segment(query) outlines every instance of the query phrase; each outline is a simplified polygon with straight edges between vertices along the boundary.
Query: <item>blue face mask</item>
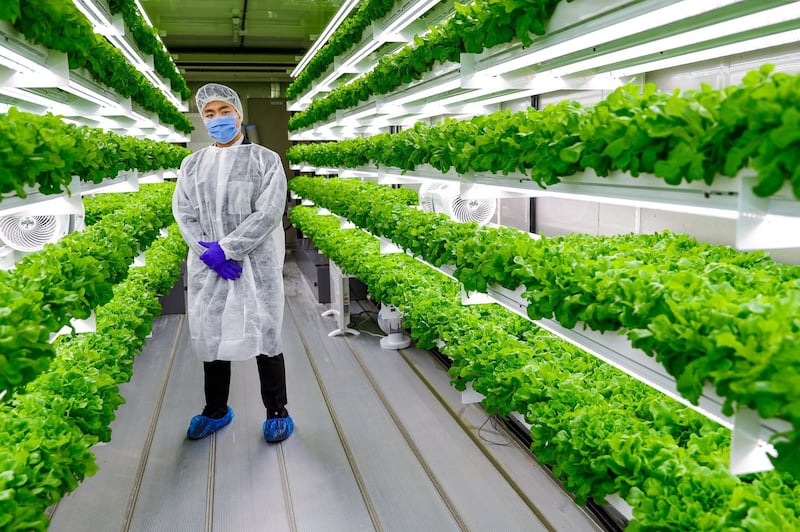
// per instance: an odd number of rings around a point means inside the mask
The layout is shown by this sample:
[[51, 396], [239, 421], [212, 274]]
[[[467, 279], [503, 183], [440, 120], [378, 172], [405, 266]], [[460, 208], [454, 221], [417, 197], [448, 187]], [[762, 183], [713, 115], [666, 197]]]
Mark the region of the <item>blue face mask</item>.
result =
[[225, 144], [231, 141], [237, 136], [239, 129], [236, 124], [238, 115], [232, 114], [203, 120], [209, 135], [212, 139], [221, 144]]

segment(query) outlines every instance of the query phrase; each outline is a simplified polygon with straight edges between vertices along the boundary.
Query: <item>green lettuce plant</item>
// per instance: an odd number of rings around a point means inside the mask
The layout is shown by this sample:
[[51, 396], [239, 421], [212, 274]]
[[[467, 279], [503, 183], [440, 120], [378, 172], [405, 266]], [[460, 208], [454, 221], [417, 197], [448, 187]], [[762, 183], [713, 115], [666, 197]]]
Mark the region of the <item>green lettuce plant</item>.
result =
[[579, 323], [594, 330], [624, 333], [633, 345], [656, 359], [675, 380], [680, 394], [696, 404], [707, 381], [724, 400], [723, 411], [727, 416], [746, 406], [758, 411], [762, 418], [778, 417], [790, 422], [793, 428], [774, 442], [779, 455], [774, 461], [777, 468], [800, 476], [795, 455], [800, 445], [800, 391], [792, 384], [800, 377], [800, 356], [795, 348], [800, 330], [786, 316], [800, 315], [800, 267], [774, 263], [764, 252], [738, 252], [727, 247], [700, 243], [687, 235], [668, 233], [604, 237], [578, 234], [535, 240], [525, 233], [509, 228], [488, 228], [454, 222], [439, 214], [422, 212], [410, 207], [408, 191], [391, 198], [393, 188], [345, 179], [295, 178], [289, 183], [292, 190], [378, 236], [387, 238], [434, 265], [451, 264], [465, 290], [485, 292], [491, 284], [514, 290], [522, 286], [530, 319], [554, 318], [570, 329]]
[[95, 128], [70, 124], [51, 114], [39, 115], [22, 112], [13, 107], [5, 114], [0, 114], [0, 194], [13, 192], [20, 197], [26, 197], [26, 187], [37, 188], [42, 194], [55, 194], [64, 192], [76, 174], [83, 182], [100, 183], [106, 179], [116, 177], [122, 170], [137, 170], [145, 172], [179, 167], [182, 159], [191, 152], [185, 148], [169, 143], [118, 135]]
[[456, 12], [452, 17], [441, 23], [431, 27], [424, 36], [415, 36], [413, 42], [391, 55], [382, 58], [371, 72], [347, 85], [337, 88], [322, 98], [318, 98], [305, 110], [293, 116], [288, 123], [290, 131], [310, 126], [332, 115], [335, 111], [351, 108], [373, 96], [387, 94], [397, 89], [400, 85], [418, 80], [437, 63], [458, 62], [462, 53], [475, 53], [516, 38], [526, 45], [533, 43], [533, 35], [544, 35], [546, 23], [552, 15], [559, 0], [475, 0], [467, 5], [455, 4]]
[[704, 85], [700, 90], [659, 92], [654, 85], [621, 87], [592, 107], [567, 100], [540, 110], [531, 109], [515, 113], [503, 111], [466, 120], [446, 119], [435, 125], [419, 123], [396, 134], [385, 134], [331, 143], [302, 144], [294, 146], [286, 153], [290, 161], [318, 166], [357, 167], [371, 164], [411, 170], [424, 163], [444, 173], [453, 170], [461, 174], [484, 172], [500, 175], [523, 173], [542, 188], [558, 183], [565, 177], [590, 169], [602, 177], [614, 171], [628, 172], [634, 178], [643, 173], [653, 174], [670, 185], [702, 181], [709, 186], [748, 167], [756, 171], [759, 179], [753, 190], [758, 196], [773, 196], [786, 182], [792, 186], [796, 197], [800, 199], [800, 160], [800, 137], [795, 133], [800, 115], [800, 75], [774, 73], [770, 64], [748, 73], [739, 85], [716, 90]]
[[159, 40], [157, 30], [148, 24], [139, 12], [134, 0], [109, 0], [109, 7], [113, 13], [121, 13], [126, 26], [131, 33], [139, 49], [146, 54], [153, 56], [155, 71], [170, 81], [172, 89], [180, 94], [184, 100], [190, 98], [191, 92], [182, 76], [169, 55]]
[[0, 389], [12, 393], [44, 371], [53, 359], [53, 346], [49, 341], [51, 333], [57, 332], [74, 318], [87, 319], [93, 309], [111, 300], [113, 287], [128, 275], [130, 264], [139, 251], [145, 249], [158, 237], [160, 229], [172, 223], [171, 194], [174, 184], [166, 183], [147, 187], [145, 192], [127, 196], [128, 202], [122, 209], [107, 214], [85, 230], [71, 233], [55, 243], [48, 244], [40, 251], [25, 256], [10, 271], [0, 271], [0, 307], [6, 310], [0, 314]]
[[298, 76], [289, 86], [286, 91], [286, 99], [294, 99], [305, 90], [326, 71], [334, 61], [335, 57], [341, 55], [349, 50], [360, 41], [364, 31], [369, 27], [371, 23], [380, 19], [392, 11], [399, 0], [367, 0], [360, 4], [355, 12], [342, 22], [327, 42], [317, 52]]
[[157, 114], [162, 122], [172, 125], [180, 132], [190, 133], [193, 127], [187, 117], [182, 113], [131, 64], [127, 62], [123, 54], [102, 36], [94, 33], [92, 26], [71, 0], [20, 0], [19, 14], [12, 10], [7, 13], [15, 27], [30, 41], [67, 54], [70, 69], [85, 68], [96, 81], [109, 87], [125, 98], [129, 97], [144, 109]]
[[10, 404], [0, 405], [0, 520], [0, 529], [10, 531], [47, 530], [48, 520], [45, 510], [75, 488], [87, 476], [94, 474], [98, 468], [90, 447], [100, 441], [109, 442], [111, 435], [109, 424], [114, 420], [116, 408], [124, 402], [117, 387], [130, 379], [135, 355], [141, 350], [153, 321], [162, 312], [157, 298], [170, 290], [180, 276], [180, 265], [188, 250], [174, 222], [169, 228], [167, 237], [155, 241], [145, 253], [146, 265], [133, 270], [124, 281], [114, 287], [114, 297], [97, 310], [97, 332], [63, 337], [56, 344], [56, 355], [48, 370], [27, 385], [23, 393], [18, 393]]
[[462, 390], [468, 381], [487, 398], [482, 403], [488, 412], [503, 415], [516, 411], [522, 413], [531, 425], [532, 449], [538, 460], [548, 466], [582, 504], [589, 495], [601, 502], [610, 493], [618, 493], [633, 506], [634, 518], [626, 528], [633, 530], [674, 529], [735, 529], [764, 530], [797, 528], [800, 517], [798, 482], [787, 474], [774, 471], [736, 478], [727, 471], [729, 432], [692, 411], [496, 305], [469, 307], [460, 305], [459, 285], [404, 254], [380, 255], [378, 240], [358, 230], [341, 230], [335, 217], [317, 215], [312, 207], [294, 207], [289, 215], [293, 223], [314, 241], [315, 245], [348, 273], [366, 282], [373, 297], [399, 306], [418, 346], [431, 349], [439, 339], [445, 343], [441, 349], [453, 361], [449, 371], [455, 387]]

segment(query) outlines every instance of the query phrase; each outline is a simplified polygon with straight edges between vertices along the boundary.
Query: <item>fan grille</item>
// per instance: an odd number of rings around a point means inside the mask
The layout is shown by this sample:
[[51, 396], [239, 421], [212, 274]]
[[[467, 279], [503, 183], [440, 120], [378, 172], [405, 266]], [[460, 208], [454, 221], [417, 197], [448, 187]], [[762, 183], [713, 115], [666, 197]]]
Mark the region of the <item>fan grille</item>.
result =
[[426, 182], [421, 185], [418, 194], [420, 204], [425, 211], [430, 212], [435, 212], [435, 206], [433, 202], [432, 193], [438, 190], [442, 190], [447, 187], [447, 183], [437, 182]]
[[381, 330], [386, 334], [396, 333], [402, 331], [402, 315], [397, 308], [392, 305], [381, 304], [381, 307], [378, 316], [377, 322]]
[[460, 196], [456, 196], [451, 203], [451, 207], [454, 218], [462, 222], [477, 222], [480, 226], [489, 222], [493, 216], [495, 211], [495, 200], [479, 199], [465, 199]]
[[0, 239], [13, 249], [26, 252], [39, 251], [45, 244], [57, 240], [60, 236], [62, 225], [60, 216], [52, 215], [8, 215], [0, 218]]

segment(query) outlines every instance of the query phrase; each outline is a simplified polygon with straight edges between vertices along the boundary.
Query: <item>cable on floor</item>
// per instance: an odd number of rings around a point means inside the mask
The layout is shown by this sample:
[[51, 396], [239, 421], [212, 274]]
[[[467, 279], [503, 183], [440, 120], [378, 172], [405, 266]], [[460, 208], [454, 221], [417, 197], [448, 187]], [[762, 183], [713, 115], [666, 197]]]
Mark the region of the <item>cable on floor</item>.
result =
[[361, 333], [366, 334], [378, 338], [383, 338], [386, 336], [385, 335], [374, 333], [374, 332], [363, 329], [354, 328], [357, 330]]
[[498, 429], [496, 416], [489, 415], [480, 426], [478, 429], [478, 436], [483, 440], [491, 444], [501, 446], [508, 446], [512, 443], [510, 438], [506, 437], [504, 442], [500, 441], [494, 441], [491, 439], [484, 436], [483, 432], [487, 422], [491, 421], [491, 427], [495, 430], [495, 434], [502, 435]]

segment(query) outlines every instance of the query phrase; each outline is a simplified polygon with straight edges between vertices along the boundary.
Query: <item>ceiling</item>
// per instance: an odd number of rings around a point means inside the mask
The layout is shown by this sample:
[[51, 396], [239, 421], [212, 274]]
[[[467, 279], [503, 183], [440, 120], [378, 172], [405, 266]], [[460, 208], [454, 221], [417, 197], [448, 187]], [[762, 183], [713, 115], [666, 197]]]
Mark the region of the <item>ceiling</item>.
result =
[[232, 82], [291, 82], [289, 74], [316, 39], [342, 4], [342, 0], [139, 0], [154, 27], [158, 29], [167, 48], [188, 82]]

